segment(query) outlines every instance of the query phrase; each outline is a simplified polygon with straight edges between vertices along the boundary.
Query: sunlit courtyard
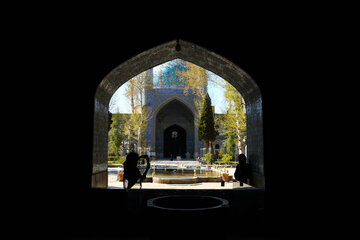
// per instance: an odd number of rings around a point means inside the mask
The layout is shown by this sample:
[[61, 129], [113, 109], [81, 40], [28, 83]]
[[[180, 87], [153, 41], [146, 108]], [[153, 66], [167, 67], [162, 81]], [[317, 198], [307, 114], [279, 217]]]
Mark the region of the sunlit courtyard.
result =
[[[151, 168], [142, 184], [142, 188], [214, 188], [224, 189], [239, 187], [237, 182], [234, 182], [234, 173], [238, 154], [247, 154], [246, 115], [246, 107], [244, 99], [238, 91], [225, 80], [213, 73], [192, 63], [180, 59], [176, 59], [150, 69], [136, 76], [125, 83], [114, 93], [109, 104], [111, 115], [108, 150], [108, 188], [122, 188], [123, 184], [118, 178], [124, 172], [122, 167], [128, 152], [135, 152], [140, 155], [145, 154], [151, 157]], [[137, 185], [133, 187], [141, 187]]]
[[[143, 181], [141, 187], [139, 183], [134, 186], [133, 189], [220, 189], [218, 190], [229, 189], [252, 188], [254, 187], [244, 183], [242, 187], [238, 181], [234, 180], [235, 166], [233, 165], [224, 166], [216, 165], [204, 165], [197, 161], [192, 160], [182, 161], [173, 161], [163, 159], [165, 160], [157, 160], [151, 161], [151, 165], [155, 168], [150, 169], [145, 180]], [[123, 182], [124, 180], [119, 177], [123, 171], [123, 165], [110, 165], [108, 168], [108, 185], [110, 189], [123, 189]], [[145, 167], [143, 166], [139, 166], [140, 169]], [[223, 176], [225, 172], [226, 180]], [[159, 181], [158, 179], [164, 179], [163, 181]]]

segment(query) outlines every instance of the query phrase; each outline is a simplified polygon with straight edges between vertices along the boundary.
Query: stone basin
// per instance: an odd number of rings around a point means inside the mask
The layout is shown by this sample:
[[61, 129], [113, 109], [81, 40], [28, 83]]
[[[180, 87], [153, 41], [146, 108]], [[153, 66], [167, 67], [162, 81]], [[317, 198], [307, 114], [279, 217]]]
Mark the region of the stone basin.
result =
[[187, 212], [192, 211], [204, 211], [218, 209], [222, 208], [229, 207], [229, 202], [225, 199], [217, 197], [212, 196], [184, 195], [169, 195], [167, 196], [163, 196], [152, 198], [147, 201], [147, 206], [158, 209], [170, 211], [183, 211]]

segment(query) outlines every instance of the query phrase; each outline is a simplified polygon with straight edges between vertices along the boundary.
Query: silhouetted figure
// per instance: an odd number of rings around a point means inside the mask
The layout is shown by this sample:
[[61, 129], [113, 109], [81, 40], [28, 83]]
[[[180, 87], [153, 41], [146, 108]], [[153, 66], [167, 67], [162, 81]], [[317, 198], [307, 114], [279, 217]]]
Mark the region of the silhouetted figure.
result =
[[239, 181], [240, 182], [240, 186], [243, 186], [244, 181], [246, 183], [247, 183], [247, 179], [250, 178], [251, 170], [251, 165], [247, 163], [246, 162], [246, 157], [244, 154], [240, 154], [239, 157], [239, 163], [236, 167], [235, 174], [234, 172], [235, 179]]
[[[140, 178], [140, 186], [141, 184], [143, 179], [145, 179], [147, 173], [150, 168], [150, 164], [149, 157], [146, 155], [139, 156], [138, 154], [134, 152], [130, 152], [127, 156], [125, 161], [124, 164], [124, 189], [128, 191], [131, 187], [135, 185], [135, 184]], [[147, 166], [145, 171], [142, 175], [137, 167], [137, 163], [140, 158], [145, 158], [147, 162]], [[127, 185], [126, 187], [126, 183], [127, 181]]]

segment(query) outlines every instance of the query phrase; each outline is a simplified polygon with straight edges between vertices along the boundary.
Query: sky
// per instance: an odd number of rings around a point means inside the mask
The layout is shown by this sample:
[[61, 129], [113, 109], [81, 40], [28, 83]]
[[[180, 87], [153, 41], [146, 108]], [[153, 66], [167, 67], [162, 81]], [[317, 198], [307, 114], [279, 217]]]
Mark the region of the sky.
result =
[[[113, 113], [131, 113], [131, 109], [129, 100], [125, 96], [125, 90], [128, 83], [125, 83], [114, 93], [110, 101], [110, 107], [111, 105], [110, 112]], [[212, 102], [212, 105], [215, 106], [215, 113], [220, 114], [225, 112], [225, 108], [224, 89], [213, 81], [208, 81], [208, 92]], [[209, 71], [208, 72], [209, 78], [218, 82], [226, 81], [219, 76]], [[154, 67], [153, 70], [154, 77], [156, 77], [161, 68], [161, 64], [160, 66]], [[115, 103], [115, 105], [112, 104]]]

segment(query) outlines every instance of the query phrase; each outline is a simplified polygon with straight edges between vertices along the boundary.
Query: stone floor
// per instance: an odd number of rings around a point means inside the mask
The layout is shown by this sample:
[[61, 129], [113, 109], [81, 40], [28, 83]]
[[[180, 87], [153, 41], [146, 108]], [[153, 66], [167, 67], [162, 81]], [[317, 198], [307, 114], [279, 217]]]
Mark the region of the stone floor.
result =
[[192, 159], [184, 159], [180, 161], [175, 160], [171, 161], [172, 160], [158, 160], [150, 161], [150, 164], [153, 165], [181, 165], [186, 167], [187, 166], [200, 166], [201, 164], [201, 163]]
[[[239, 186], [239, 183], [232, 183], [234, 182], [225, 183], [225, 186], [221, 186], [220, 182], [208, 182], [204, 183], [184, 184], [170, 184], [154, 183], [150, 183], [144, 182], [146, 183], [142, 183], [142, 188], [145, 189], [216, 189], [220, 190], [227, 189], [248, 188], [252, 188], [250, 185], [244, 184], [244, 186]], [[123, 182], [118, 182], [114, 181], [116, 182], [109, 182], [108, 188], [111, 189], [123, 189]], [[137, 184], [132, 188], [135, 189], [139, 189], [141, 185]]]
[[[248, 188], [252, 188], [250, 185], [244, 184], [244, 186], [240, 186], [238, 182], [225, 182], [225, 186], [221, 186], [221, 182], [208, 182], [188, 184], [166, 184], [160, 183], [142, 182], [142, 189], [216, 189], [220, 190], [225, 189], [233, 189]], [[116, 181], [117, 177], [117, 172], [121, 169], [116, 167], [111, 167], [113, 168], [108, 168], [108, 189], [123, 189], [123, 182]], [[234, 176], [235, 168], [227, 168], [229, 175]], [[192, 161], [186, 162], [180, 162], [184, 164], [188, 163], [188, 166], [192, 164], [200, 164], [196, 161]], [[167, 161], [156, 161], [156, 165], [167, 164]], [[140, 184], [136, 184], [133, 188], [138, 190], [140, 188]], [[171, 165], [177, 165], [176, 161], [171, 161]]]

